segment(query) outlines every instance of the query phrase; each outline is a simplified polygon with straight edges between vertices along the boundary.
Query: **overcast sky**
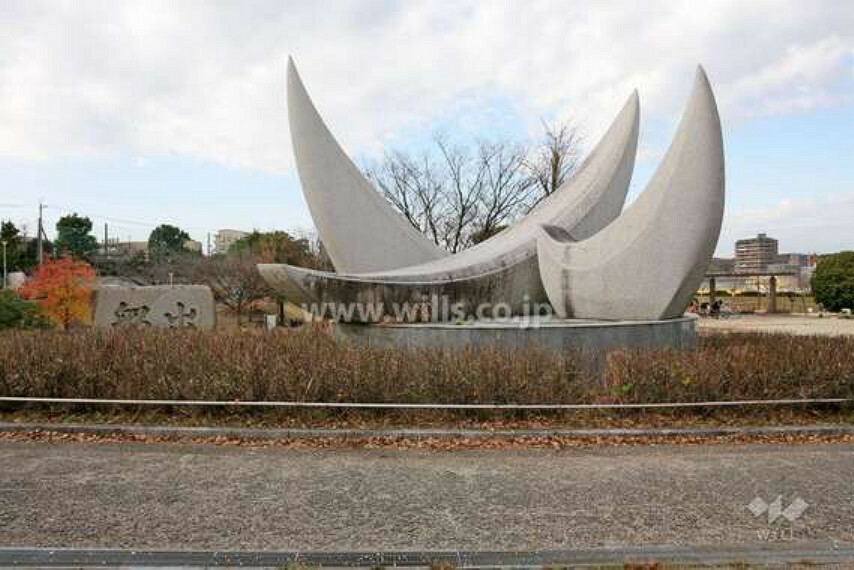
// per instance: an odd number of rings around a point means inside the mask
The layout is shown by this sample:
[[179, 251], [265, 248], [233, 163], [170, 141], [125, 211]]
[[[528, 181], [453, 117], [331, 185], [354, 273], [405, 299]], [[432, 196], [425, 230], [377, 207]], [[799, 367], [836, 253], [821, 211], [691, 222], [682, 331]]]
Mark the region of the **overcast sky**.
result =
[[330, 2], [20, 1], [3, 0], [0, 13], [0, 216], [34, 228], [39, 198], [44, 200], [49, 227], [67, 210], [91, 216], [100, 229], [107, 220], [112, 237], [145, 239], [153, 223], [170, 222], [186, 228], [199, 241], [218, 228], [305, 229], [312, 225], [294, 170], [284, 99], [284, 73], [287, 56], [292, 55], [319, 110], [350, 155], [362, 162], [379, 156], [386, 147], [423, 145], [437, 129], [463, 141], [474, 137], [530, 139], [539, 135], [541, 119], [572, 119], [580, 125], [588, 143], [594, 143], [633, 88], [639, 88], [642, 114], [641, 145], [630, 200], [640, 192], [666, 148], [681, 112], [698, 62], [706, 67], [717, 96], [724, 125], [727, 166], [727, 212], [718, 254], [731, 254], [733, 240], [763, 231], [779, 238], [785, 251], [831, 251], [854, 248], [854, 6], [848, 1], [597, 2], [541, 1]]

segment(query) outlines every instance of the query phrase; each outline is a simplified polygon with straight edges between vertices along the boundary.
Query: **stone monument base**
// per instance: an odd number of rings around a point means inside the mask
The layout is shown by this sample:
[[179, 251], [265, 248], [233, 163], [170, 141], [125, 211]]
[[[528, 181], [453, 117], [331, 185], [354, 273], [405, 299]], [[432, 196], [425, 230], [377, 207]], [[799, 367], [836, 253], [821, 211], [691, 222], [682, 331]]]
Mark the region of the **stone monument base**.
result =
[[691, 349], [696, 346], [696, 316], [687, 314], [679, 318], [651, 321], [607, 321], [547, 318], [526, 318], [486, 321], [469, 321], [459, 324], [446, 323], [380, 324], [357, 324], [339, 323], [335, 325], [335, 334], [338, 339], [374, 346], [391, 347], [425, 347], [455, 349], [467, 347], [494, 347], [514, 349], [534, 348], [555, 351], [570, 349], [594, 352], [604, 352], [625, 348], [662, 348]]
[[99, 328], [131, 327], [136, 328], [182, 328], [211, 329], [215, 327], [216, 318], [214, 299], [211, 289], [204, 285], [165, 285], [159, 286], [120, 287], [107, 286], [96, 289], [94, 295], [94, 325]]

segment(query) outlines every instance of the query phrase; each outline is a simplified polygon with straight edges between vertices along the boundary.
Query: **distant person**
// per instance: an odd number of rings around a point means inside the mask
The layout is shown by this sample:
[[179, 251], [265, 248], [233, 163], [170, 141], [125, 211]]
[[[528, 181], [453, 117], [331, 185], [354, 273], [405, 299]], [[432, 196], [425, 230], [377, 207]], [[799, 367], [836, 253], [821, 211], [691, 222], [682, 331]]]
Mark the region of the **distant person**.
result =
[[687, 309], [687, 312], [690, 313], [694, 314], [698, 313], [699, 305], [699, 301], [695, 298], [691, 300]]
[[720, 314], [721, 305], [721, 301], [719, 300], [715, 300], [712, 304], [710, 310], [710, 315], [713, 317], [718, 317]]

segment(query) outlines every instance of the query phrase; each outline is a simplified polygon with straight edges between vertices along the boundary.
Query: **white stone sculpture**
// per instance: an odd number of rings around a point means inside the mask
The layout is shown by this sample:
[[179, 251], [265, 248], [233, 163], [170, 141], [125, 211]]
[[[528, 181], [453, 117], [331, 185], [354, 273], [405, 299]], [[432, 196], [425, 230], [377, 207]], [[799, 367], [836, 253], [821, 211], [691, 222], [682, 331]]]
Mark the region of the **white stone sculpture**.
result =
[[381, 196], [348, 157], [327, 128], [306, 92], [293, 61], [289, 59], [287, 78], [287, 96], [289, 123], [296, 162], [305, 198], [324, 247], [337, 270], [343, 272], [357, 272], [380, 271], [435, 260], [448, 254], [418, 231]]
[[[711, 87], [702, 68], [698, 68], [694, 89], [671, 146], [645, 192], [620, 216], [633, 168], [638, 136], [638, 100], [634, 93], [613, 124], [575, 176], [522, 220], [481, 244], [449, 257], [438, 251], [379, 196], [341, 150], [312, 105], [291, 63], [289, 70], [289, 116], [300, 175], [313, 217], [340, 273], [327, 273], [278, 264], [259, 265], [259, 270], [268, 283], [294, 302], [374, 306], [368, 314], [359, 311], [333, 315], [340, 320], [368, 322], [389, 317], [388, 308], [440, 298], [464, 307], [467, 314], [483, 304], [505, 304], [512, 315], [525, 314], [529, 304], [547, 301], [560, 317], [605, 320], [654, 320], [680, 317], [703, 277], [718, 239], [724, 207], [724, 160], [720, 121]], [[430, 320], [448, 320], [433, 308]]]
[[547, 227], [542, 229], [538, 242], [539, 266], [543, 284], [555, 313], [562, 317], [624, 320], [665, 319], [681, 316], [701, 282], [717, 244], [723, 216], [725, 186], [723, 144], [720, 120], [711, 87], [703, 68], [698, 68], [692, 94], [670, 148], [643, 194], [612, 224], [589, 239], [573, 242]]
[[304, 302], [343, 302], [372, 303], [384, 301], [387, 309], [394, 303], [411, 303], [430, 296], [444, 296], [449, 303], [461, 303], [472, 308], [484, 303], [508, 303], [515, 315], [523, 312], [525, 303], [547, 303], [540, 280], [536, 258], [536, 237], [542, 224], [559, 227], [578, 240], [590, 237], [615, 219], [622, 209], [631, 177], [637, 148], [639, 109], [637, 93], [633, 93], [600, 142], [578, 170], [577, 174], [541, 203], [523, 219], [497, 235], [463, 252], [426, 263], [382, 272], [357, 274], [320, 272], [292, 266], [275, 264], [258, 265], [262, 276], [275, 288], [293, 300]]

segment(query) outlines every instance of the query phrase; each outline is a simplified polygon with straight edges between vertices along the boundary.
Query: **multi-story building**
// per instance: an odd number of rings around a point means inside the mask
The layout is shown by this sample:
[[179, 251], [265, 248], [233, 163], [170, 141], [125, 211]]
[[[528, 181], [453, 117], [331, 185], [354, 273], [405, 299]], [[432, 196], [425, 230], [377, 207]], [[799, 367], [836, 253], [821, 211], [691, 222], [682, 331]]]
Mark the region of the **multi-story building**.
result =
[[215, 236], [215, 254], [223, 254], [227, 253], [232, 244], [242, 238], [248, 235], [248, 233], [243, 231], [231, 229], [220, 229]]
[[778, 255], [777, 263], [790, 266], [794, 269], [798, 269], [814, 265], [814, 256], [809, 254], [793, 253], [784, 253]]
[[817, 256], [813, 254], [789, 253], [778, 253], [778, 241], [762, 233], [756, 237], [737, 241], [735, 249], [736, 255], [735, 259], [723, 258], [713, 258], [707, 270], [707, 275], [699, 290], [707, 290], [710, 285], [709, 279], [714, 277], [716, 288], [735, 290], [756, 290], [760, 283], [767, 283], [767, 278], [773, 275], [777, 278], [777, 286], [779, 291], [803, 291], [809, 289], [811, 277], [815, 267]]
[[185, 241], [183, 245], [184, 249], [190, 252], [202, 254], [202, 243], [196, 240], [189, 239]]
[[780, 285], [782, 289], [797, 290], [809, 289], [812, 275], [815, 269], [816, 259], [815, 254], [785, 253], [778, 256], [777, 264], [770, 267], [781, 273], [791, 273], [787, 275], [780, 276]]
[[736, 242], [735, 251], [735, 273], [759, 273], [766, 272], [769, 266], [778, 262], [778, 242], [776, 239], [769, 237], [764, 233], [759, 233], [756, 238], [741, 239]]

